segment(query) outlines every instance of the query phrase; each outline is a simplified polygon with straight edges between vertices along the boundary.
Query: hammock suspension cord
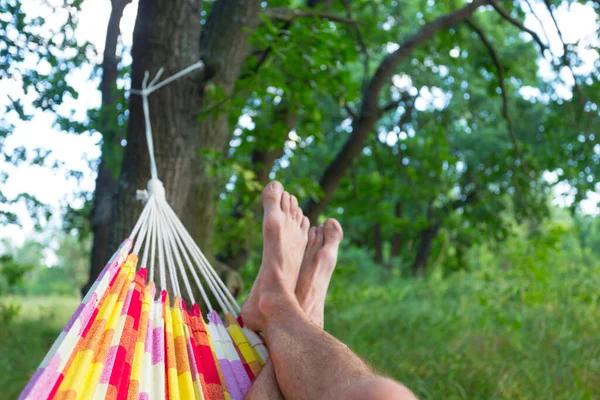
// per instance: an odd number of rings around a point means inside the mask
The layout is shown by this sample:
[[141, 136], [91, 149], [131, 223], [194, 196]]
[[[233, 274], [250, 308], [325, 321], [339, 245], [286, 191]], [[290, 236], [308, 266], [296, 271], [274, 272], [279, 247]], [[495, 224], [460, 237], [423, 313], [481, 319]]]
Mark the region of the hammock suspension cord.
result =
[[206, 257], [196, 244], [166, 200], [164, 187], [158, 176], [154, 148], [148, 97], [158, 89], [192, 72], [204, 68], [203, 62], [199, 61], [158, 82], [165, 69], [161, 67], [155, 77], [149, 82], [149, 71], [145, 72], [141, 90], [133, 89], [129, 92], [141, 96], [144, 115], [146, 140], [149, 152], [151, 177], [146, 190], [138, 190], [137, 199], [145, 203], [145, 207], [130, 236], [134, 243], [134, 252], [138, 255], [143, 246], [142, 267], [149, 261], [149, 281], [155, 278], [155, 265], [158, 265], [159, 287], [165, 290], [170, 286], [175, 296], [181, 296], [182, 292], [179, 278], [180, 276], [187, 296], [194, 304], [195, 299], [188, 273], [189, 273], [200, 292], [203, 302], [211, 312], [213, 308], [203, 284], [202, 279], [219, 305], [220, 309], [237, 317], [240, 310], [238, 303], [210, 264]]

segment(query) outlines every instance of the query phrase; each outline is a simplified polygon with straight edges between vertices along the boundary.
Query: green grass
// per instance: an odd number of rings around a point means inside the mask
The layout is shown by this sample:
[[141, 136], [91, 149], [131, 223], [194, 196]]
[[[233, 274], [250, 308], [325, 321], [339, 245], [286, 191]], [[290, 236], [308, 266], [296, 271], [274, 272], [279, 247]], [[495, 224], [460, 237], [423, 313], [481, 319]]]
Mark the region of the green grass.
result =
[[0, 303], [4, 305], [8, 304], [20, 307], [18, 315], [10, 322], [4, 321], [0, 326], [0, 399], [16, 399], [27, 382], [36, 369], [61, 330], [77, 307], [79, 302], [78, 298], [64, 297], [37, 297], [29, 298], [8, 296], [1, 299]]
[[365, 283], [333, 287], [326, 315], [326, 328], [372, 364], [377, 371], [402, 381], [423, 399], [600, 399], [600, 328], [598, 306], [599, 270], [583, 273], [571, 272], [568, 277], [560, 274], [548, 279], [520, 276], [508, 278], [499, 275], [493, 279], [465, 274], [458, 274], [448, 279], [423, 281], [393, 279], [384, 286], [375, 286]]
[[[423, 399], [600, 399], [600, 316], [598, 311], [600, 279], [600, 271], [593, 269], [576, 269], [543, 273], [532, 271], [516, 274], [506, 272], [468, 274], [460, 272], [446, 279], [415, 280], [361, 272], [343, 264], [336, 272], [330, 294], [326, 316], [326, 328], [372, 364], [374, 368], [405, 383]], [[0, 327], [0, 399], [15, 399], [76, 307], [77, 299], [56, 297], [24, 298], [4, 298], [1, 303], [20, 304], [23, 308], [13, 321]]]

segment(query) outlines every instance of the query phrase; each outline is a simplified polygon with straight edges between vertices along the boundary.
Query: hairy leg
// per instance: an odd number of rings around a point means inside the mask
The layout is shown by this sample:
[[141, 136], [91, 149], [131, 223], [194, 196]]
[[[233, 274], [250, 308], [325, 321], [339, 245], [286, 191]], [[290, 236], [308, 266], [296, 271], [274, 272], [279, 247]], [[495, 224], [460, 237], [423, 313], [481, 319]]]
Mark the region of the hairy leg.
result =
[[279, 294], [269, 293], [261, 297], [260, 309], [264, 316], [266, 338], [279, 387], [286, 399], [343, 399], [360, 400], [365, 399], [386, 400], [390, 399], [407, 400], [415, 399], [411, 392], [399, 383], [378, 376], [356, 355], [346, 346], [338, 340], [312, 323], [301, 309], [294, 296], [283, 292]]
[[[339, 244], [343, 237], [343, 232], [339, 223], [335, 219], [330, 219], [322, 226], [311, 228], [308, 233], [308, 241], [304, 255], [295, 291], [298, 301], [302, 309], [315, 325], [322, 329], [324, 320], [324, 305], [329, 282], [337, 261]], [[250, 400], [258, 399], [284, 399], [277, 382], [273, 365], [270, 360], [258, 376], [246, 398]]]
[[401, 385], [393, 381], [377, 377], [364, 362], [343, 344], [312, 323], [299, 304], [294, 292], [302, 258], [298, 256], [298, 248], [304, 250], [308, 225], [302, 216], [296, 226], [290, 221], [297, 221], [300, 215], [297, 203], [278, 183], [274, 182], [267, 186], [263, 195], [263, 203], [265, 207], [265, 217], [263, 227], [264, 242], [263, 264], [248, 300], [242, 308], [242, 318], [251, 329], [264, 332], [279, 386], [286, 399], [321, 399], [340, 398], [361, 399], [365, 398], [382, 399], [414, 399], [413, 395]]

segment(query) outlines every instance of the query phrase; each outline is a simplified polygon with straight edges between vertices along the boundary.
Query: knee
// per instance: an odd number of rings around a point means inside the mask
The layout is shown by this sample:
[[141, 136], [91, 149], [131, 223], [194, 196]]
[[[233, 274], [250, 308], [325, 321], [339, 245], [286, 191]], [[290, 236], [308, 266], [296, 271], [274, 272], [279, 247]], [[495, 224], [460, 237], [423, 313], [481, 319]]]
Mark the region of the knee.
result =
[[349, 389], [347, 398], [351, 400], [417, 400], [416, 396], [407, 388], [401, 384], [391, 379], [379, 377], [375, 378], [370, 378], [358, 382]]

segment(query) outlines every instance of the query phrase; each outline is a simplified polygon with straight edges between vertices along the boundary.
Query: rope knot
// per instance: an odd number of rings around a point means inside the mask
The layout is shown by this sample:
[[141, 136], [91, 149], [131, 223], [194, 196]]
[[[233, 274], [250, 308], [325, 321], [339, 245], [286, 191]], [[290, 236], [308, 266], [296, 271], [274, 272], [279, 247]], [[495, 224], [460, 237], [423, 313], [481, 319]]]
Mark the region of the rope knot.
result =
[[165, 189], [163, 184], [159, 179], [153, 178], [151, 179], [150, 179], [147, 185], [147, 189], [149, 196], [154, 196], [158, 198], [165, 198]]

